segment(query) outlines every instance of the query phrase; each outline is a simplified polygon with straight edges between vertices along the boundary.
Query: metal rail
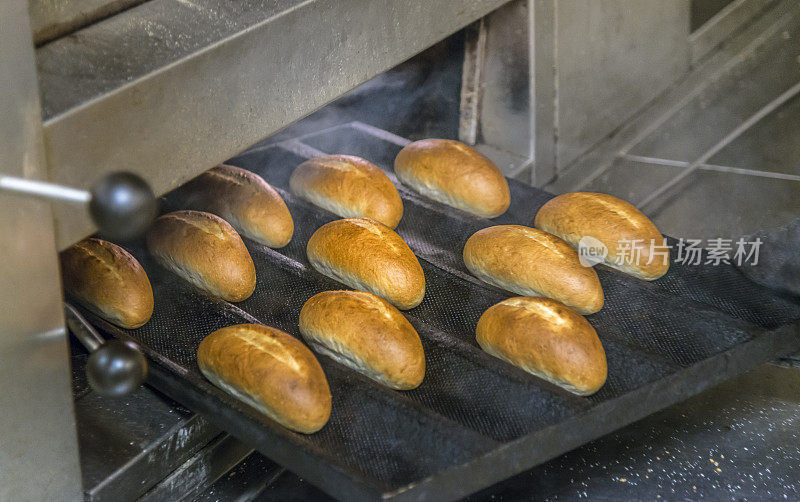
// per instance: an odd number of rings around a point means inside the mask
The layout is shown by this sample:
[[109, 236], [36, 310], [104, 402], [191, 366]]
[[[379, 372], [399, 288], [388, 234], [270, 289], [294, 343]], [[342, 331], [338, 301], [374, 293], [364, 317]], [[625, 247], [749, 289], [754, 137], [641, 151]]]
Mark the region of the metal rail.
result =
[[[792, 181], [800, 181], [800, 175], [796, 175], [774, 172], [734, 167], [722, 165], [703, 163], [698, 168], [702, 170], [731, 173]], [[622, 159], [647, 164], [677, 167], [688, 167], [692, 164], [688, 162], [668, 159], [628, 154], [620, 157]]]
[[738, 126], [687, 166], [683, 171], [661, 186], [644, 197], [637, 205], [640, 209], [645, 210], [657, 202], [668, 192], [692, 174], [712, 157], [766, 116], [774, 111], [789, 100], [800, 93], [800, 82], [798, 82], [745, 120]]

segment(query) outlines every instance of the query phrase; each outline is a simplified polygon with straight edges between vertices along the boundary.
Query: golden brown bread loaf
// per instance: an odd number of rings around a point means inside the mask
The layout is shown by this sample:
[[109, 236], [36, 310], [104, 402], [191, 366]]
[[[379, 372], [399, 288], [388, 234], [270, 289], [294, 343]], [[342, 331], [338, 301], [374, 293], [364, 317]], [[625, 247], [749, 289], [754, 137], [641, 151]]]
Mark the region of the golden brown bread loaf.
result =
[[63, 284], [68, 293], [88, 309], [114, 324], [127, 329], [140, 327], [150, 319], [154, 306], [154, 298], [150, 282], [144, 270], [135, 258], [119, 246], [97, 238], [88, 238], [73, 245], [61, 253], [60, 258]]
[[517, 225], [501, 225], [482, 229], [469, 238], [463, 250], [464, 263], [471, 273], [485, 282], [524, 296], [544, 296], [556, 299], [574, 308], [581, 313], [587, 314], [599, 311], [604, 304], [604, 294], [596, 273], [592, 268], [581, 265], [577, 252], [566, 242], [557, 237], [533, 228]]
[[[577, 248], [581, 239], [585, 237], [591, 237], [600, 241], [609, 251], [603, 263], [626, 273], [647, 280], [654, 280], [664, 275], [669, 269], [669, 259], [665, 248], [656, 248], [651, 260], [652, 242], [657, 247], [665, 244], [663, 236], [649, 219], [631, 204], [607, 194], [577, 192], [560, 195], [547, 202], [536, 215], [534, 225], [538, 228], [562, 238]], [[660, 251], [665, 253], [659, 257]]]
[[299, 165], [294, 171], [290, 179], [290, 189], [295, 195], [344, 218], [355, 217], [366, 217], [377, 221], [394, 230], [403, 215], [403, 206], [402, 201], [395, 187], [386, 174], [373, 164], [361, 158], [347, 155], [330, 155], [310, 159]]
[[202, 289], [227, 301], [241, 301], [249, 297], [254, 290], [256, 281], [255, 267], [247, 249], [236, 231], [223, 219], [213, 214], [197, 211], [176, 211], [157, 218], [148, 230], [146, 238], [148, 249], [161, 265]]
[[593, 394], [603, 386], [607, 376], [607, 366], [605, 352], [596, 332], [586, 319], [556, 300], [538, 297], [515, 297], [503, 301], [487, 309], [478, 321], [476, 332], [478, 343], [486, 352], [579, 395]]
[[289, 243], [292, 237], [294, 228], [292, 217], [285, 203], [277, 191], [259, 176], [247, 170], [227, 165], [220, 165], [207, 171], [188, 183], [186, 187], [190, 194], [188, 203], [192, 208], [213, 213], [221, 217], [233, 226], [241, 235], [274, 248], [280, 248]]
[[499, 216], [508, 209], [510, 202], [510, 191], [506, 180], [501, 171], [491, 161], [471, 147], [457, 141], [438, 139], [428, 139], [414, 142], [404, 147], [397, 156], [394, 163], [395, 173], [400, 181], [425, 196], [443, 203], [482, 217], [491, 218]]
[[308, 434], [318, 431], [328, 421], [331, 410], [331, 396], [327, 380], [319, 363], [311, 351], [297, 339], [282, 331], [266, 326], [254, 324], [239, 324], [214, 331], [201, 342], [197, 354], [198, 366], [207, 379], [226, 392], [254, 407], [282, 425], [296, 431]]
[[301, 309], [299, 323], [300, 331], [309, 345], [317, 351], [391, 388], [405, 390], [416, 388], [422, 382], [425, 372], [425, 356], [420, 337], [407, 319], [392, 305], [372, 293], [360, 291], [325, 291], [310, 298]]
[[321, 273], [355, 289], [369, 291], [385, 299], [400, 309], [410, 309], [420, 304], [425, 294], [425, 277], [417, 258], [399, 235], [381, 223], [365, 218], [352, 218], [334, 221], [322, 226], [312, 235], [307, 245], [307, 255], [311, 264]]

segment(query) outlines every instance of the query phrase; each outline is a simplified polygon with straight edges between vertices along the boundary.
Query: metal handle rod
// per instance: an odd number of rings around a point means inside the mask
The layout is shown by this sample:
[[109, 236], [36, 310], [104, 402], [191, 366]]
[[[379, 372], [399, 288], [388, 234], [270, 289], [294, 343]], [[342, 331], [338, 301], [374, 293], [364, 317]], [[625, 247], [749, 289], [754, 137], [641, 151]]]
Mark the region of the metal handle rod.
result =
[[102, 395], [115, 397], [128, 395], [140, 387], [147, 378], [148, 366], [145, 357], [136, 345], [129, 341], [113, 340], [106, 342], [79, 312], [71, 305], [65, 302], [66, 322], [72, 332], [90, 353], [86, 363], [86, 374], [89, 385], [97, 392]]
[[9, 176], [0, 176], [0, 189], [17, 193], [37, 196], [42, 198], [64, 200], [74, 202], [88, 203], [91, 199], [91, 195], [89, 191], [76, 189], [47, 182]]
[[97, 332], [85, 318], [70, 304], [65, 301], [66, 322], [70, 330], [79, 340], [90, 353], [95, 351], [105, 343], [105, 339], [100, 335]]

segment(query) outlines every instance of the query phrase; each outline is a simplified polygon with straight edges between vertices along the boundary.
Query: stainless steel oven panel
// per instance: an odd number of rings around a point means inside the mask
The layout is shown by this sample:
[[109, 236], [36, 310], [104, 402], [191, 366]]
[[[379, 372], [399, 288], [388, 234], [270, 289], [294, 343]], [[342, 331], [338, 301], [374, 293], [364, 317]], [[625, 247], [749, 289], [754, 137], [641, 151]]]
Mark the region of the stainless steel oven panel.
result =
[[[0, 500], [77, 500], [82, 498], [68, 356], [52, 214], [50, 203], [0, 192], [0, 388]], [[0, 173], [36, 179], [46, 179], [40, 110], [27, 0], [7, 0], [0, 3], [0, 89]]]

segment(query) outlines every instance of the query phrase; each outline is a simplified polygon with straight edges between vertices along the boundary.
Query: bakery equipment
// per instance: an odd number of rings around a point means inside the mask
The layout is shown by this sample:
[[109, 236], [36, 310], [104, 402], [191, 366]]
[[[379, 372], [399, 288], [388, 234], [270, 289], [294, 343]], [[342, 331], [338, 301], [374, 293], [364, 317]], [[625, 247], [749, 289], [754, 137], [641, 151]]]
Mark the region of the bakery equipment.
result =
[[252, 450], [250, 446], [232, 439], [211, 422], [145, 385], [124, 396], [105, 396], [93, 390], [88, 381], [86, 369], [89, 354], [80, 343], [73, 340], [70, 349], [70, 358], [78, 443], [81, 456], [81, 474], [84, 496], [86, 501], [111, 501], [128, 500], [159, 495], [161, 500], [178, 500], [192, 495], [232, 467]]
[[101, 395], [112, 396], [121, 396], [129, 394], [139, 387], [145, 380], [147, 373], [147, 361], [134, 343], [114, 340], [106, 341], [82, 315], [71, 304], [65, 303], [65, 318], [70, 331], [90, 353], [86, 366], [86, 375], [89, 385]]
[[[475, 141], [511, 174], [526, 177], [535, 159], [537, 184], [558, 171], [552, 124], [561, 123], [562, 154], [585, 147], [623, 119], [621, 100], [631, 110], [667, 85], [666, 75], [679, 76], [688, 63], [682, 57], [681, 30], [671, 29], [683, 14], [677, 3], [666, 2], [643, 36], [645, 51], [659, 46], [647, 69], [615, 66], [621, 59], [605, 59], [600, 77], [625, 73], [648, 74], [635, 91], [608, 96], [602, 77], [593, 82], [596, 98], [615, 113], [590, 115], [603, 123], [591, 126], [591, 134], [582, 138], [574, 105], [581, 90], [562, 85], [557, 110], [550, 107], [556, 83], [546, 77], [556, 55], [568, 59], [581, 48], [563, 43], [555, 55], [553, 29], [531, 29], [535, 22], [557, 17], [564, 28], [569, 12], [556, 13], [549, 2], [536, 2], [536, 9], [515, 1], [496, 11], [504, 2], [352, 2], [346, 6], [328, 1], [237, 2], [227, 6], [211, 1], [176, 2], [151, 0], [33, 50], [24, 3], [18, 0], [0, 6], [3, 55], [1, 75], [8, 79], [0, 103], [6, 121], [3, 125], [3, 174], [87, 189], [104, 174], [122, 169], [138, 173], [150, 181], [158, 194], [164, 193], [440, 39], [490, 12], [467, 39], [475, 57], [465, 63], [477, 73], [466, 72], [465, 111], [473, 108], [480, 120], [464, 121], [465, 131], [475, 131]], [[79, 475], [69, 393], [62, 310], [54, 258], [54, 240], [61, 249], [94, 230], [88, 216], [72, 207], [54, 205], [54, 219], [47, 204], [2, 195], [3, 279], [3, 334], [0, 338], [0, 381], [9, 385], [2, 401], [6, 431], [1, 448], [14, 453], [14, 465], [0, 470], [0, 499], [9, 492], [39, 498], [77, 497]], [[594, 53], [560, 68], [560, 84], [572, 84], [575, 69], [598, 57]], [[612, 12], [607, 17], [650, 19], [628, 5], [628, 13]], [[592, 45], [610, 54], [622, 52], [619, 46]], [[603, 12], [594, 12], [597, 26], [605, 26]], [[626, 37], [636, 35], [633, 24], [624, 24]]]
[[0, 176], [0, 190], [21, 195], [41, 197], [50, 200], [58, 200], [88, 204], [88, 211], [94, 224], [101, 235], [109, 239], [127, 241], [143, 235], [157, 213], [157, 205], [155, 195], [145, 180], [133, 173], [115, 172], [105, 176], [88, 191], [19, 177], [7, 176]]
[[[431, 2], [355, 1], [343, 6], [336, 0], [219, 2], [214, 0], [129, 2], [95, 1], [87, 17], [84, 2], [66, 0], [53, 5], [35, 0], [14, 0], [0, 4], [0, 73], [3, 77], [0, 174], [86, 190], [107, 173], [127, 170], [145, 178], [159, 195], [218, 163], [483, 16], [504, 3], [500, 0]], [[0, 233], [3, 237], [2, 292], [0, 299], [0, 379], [6, 389], [2, 398], [5, 459], [0, 469], [0, 499], [14, 495], [36, 499], [78, 499], [81, 486], [65, 337], [63, 310], [55, 253], [95, 230], [87, 213], [69, 205], [11, 196], [0, 194]], [[65, 34], [36, 48], [32, 32]], [[67, 35], [64, 26], [80, 27], [89, 19], [97, 21]], [[55, 14], [37, 16], [32, 30], [28, 3], [33, 13]], [[117, 14], [102, 19], [100, 12]]]
[[[236, 305], [202, 296], [154, 266], [139, 244], [128, 248], [149, 272], [156, 297], [156, 309], [150, 322], [138, 330], [121, 330], [91, 317], [107, 334], [136, 340], [151, 359], [151, 383], [175, 399], [208, 416], [242, 440], [333, 495], [345, 499], [452, 499], [507, 477], [764, 362], [800, 349], [796, 322], [800, 317], [800, 305], [796, 298], [786, 297], [751, 283], [732, 266], [694, 266], [675, 264], [663, 281], [645, 282], [601, 266], [598, 270], [607, 295], [606, 307], [589, 318], [605, 346], [609, 367], [608, 383], [594, 396], [576, 397], [483, 353], [474, 342], [474, 325], [485, 308], [510, 295], [482, 284], [465, 270], [459, 252], [465, 240], [476, 230], [493, 224], [528, 221], [552, 195], [511, 179], [512, 205], [506, 213], [492, 222], [422, 198], [400, 186], [406, 214], [397, 229], [421, 260], [429, 287], [422, 305], [406, 313], [422, 338], [428, 364], [426, 378], [418, 389], [403, 394], [389, 390], [320, 356], [335, 400], [331, 420], [320, 432], [306, 437], [285, 431], [211, 385], [199, 373], [193, 356], [198, 343], [208, 332], [225, 325], [243, 322], [264, 322], [298, 336], [296, 315], [305, 300], [318, 291], [341, 287], [313, 270], [305, 257], [305, 243], [317, 227], [338, 217], [294, 198], [286, 191], [292, 169], [310, 156], [339, 150], [369, 159], [392, 176], [391, 161], [407, 140], [356, 122], [286, 143], [250, 151], [228, 162], [259, 173], [281, 193], [297, 222], [295, 237], [287, 247], [275, 251], [248, 241], [259, 278], [254, 295]], [[180, 189], [164, 198], [164, 209], [179, 209], [183, 195]]]

